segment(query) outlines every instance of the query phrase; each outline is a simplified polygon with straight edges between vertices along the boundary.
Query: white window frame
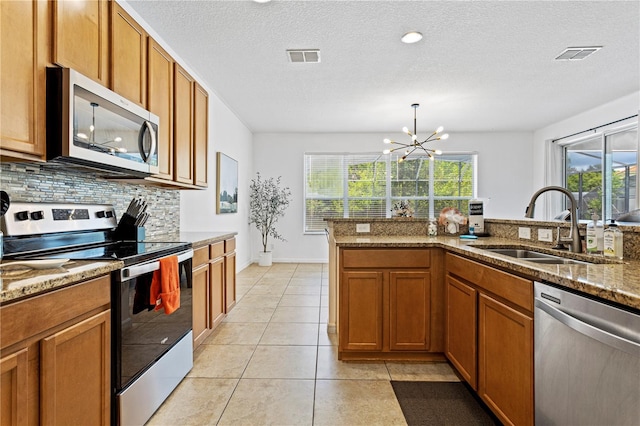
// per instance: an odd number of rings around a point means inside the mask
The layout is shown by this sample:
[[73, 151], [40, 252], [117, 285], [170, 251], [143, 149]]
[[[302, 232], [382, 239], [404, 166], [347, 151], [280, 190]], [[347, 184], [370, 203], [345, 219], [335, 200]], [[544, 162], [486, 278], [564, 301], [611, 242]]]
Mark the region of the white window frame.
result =
[[[429, 201], [429, 217], [436, 217], [435, 207], [434, 206], [437, 201], [444, 200], [454, 200], [456, 201], [477, 198], [478, 176], [478, 151], [453, 151], [451, 152], [443, 152], [441, 156], [436, 156], [435, 161], [438, 161], [438, 157], [443, 157], [461, 155], [466, 155], [471, 156], [472, 170], [472, 195], [468, 197], [446, 197], [434, 195], [434, 168], [430, 166], [429, 185], [429, 197], [401, 197], [404, 199], [413, 200], [417, 199]], [[303, 234], [321, 234], [325, 232], [324, 230], [307, 230], [306, 218], [307, 216], [307, 178], [308, 174], [307, 165], [307, 156], [319, 155], [326, 156], [375, 156], [379, 155], [378, 153], [364, 152], [355, 153], [333, 152], [304, 152], [303, 189], [303, 207], [302, 211], [303, 221]], [[391, 174], [391, 163], [398, 160], [388, 155], [385, 156], [386, 172], [385, 211], [385, 217], [390, 219], [393, 200], [398, 197], [392, 197]], [[347, 173], [347, 167], [343, 166], [343, 187], [342, 202], [344, 207], [343, 214], [343, 218], [349, 218], [349, 208], [348, 179], [344, 174]], [[375, 196], [369, 199], [377, 199]]]
[[[619, 125], [611, 125], [602, 127], [591, 133], [569, 138], [564, 138], [555, 142], [559, 148], [561, 174], [562, 186], [567, 188], [566, 151], [573, 145], [590, 140], [599, 140], [602, 153], [602, 161], [603, 179], [602, 186], [603, 190], [602, 201], [603, 210], [598, 213], [601, 219], [610, 219], [612, 215], [611, 206], [611, 194], [607, 191], [608, 185], [606, 181], [611, 178], [607, 176], [606, 171], [611, 170], [605, 163], [610, 160], [606, 154], [606, 141], [607, 137], [620, 133], [634, 130], [638, 132], [638, 121], [637, 116], [633, 118], [633, 122]], [[640, 173], [636, 173], [636, 200], [640, 203]], [[636, 165], [640, 164], [640, 133], [639, 131], [636, 149]], [[568, 200], [564, 199], [562, 204], [566, 210], [568, 207]]]

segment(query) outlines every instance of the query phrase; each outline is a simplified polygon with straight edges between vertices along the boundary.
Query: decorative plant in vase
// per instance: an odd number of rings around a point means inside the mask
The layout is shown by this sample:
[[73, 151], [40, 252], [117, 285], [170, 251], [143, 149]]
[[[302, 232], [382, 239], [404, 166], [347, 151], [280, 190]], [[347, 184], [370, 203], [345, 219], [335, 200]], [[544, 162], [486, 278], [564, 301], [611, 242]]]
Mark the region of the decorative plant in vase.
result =
[[290, 203], [291, 192], [288, 187], [281, 188], [281, 176], [276, 179], [271, 178], [263, 179], [258, 171], [255, 179], [251, 180], [249, 195], [250, 199], [249, 212], [249, 224], [254, 224], [261, 234], [261, 240], [263, 248], [260, 257], [260, 266], [271, 266], [271, 252], [267, 250], [269, 237], [282, 241], [286, 241], [277, 231], [275, 226], [279, 218], [284, 216], [284, 212]]
[[414, 209], [410, 204], [408, 200], [401, 200], [401, 201], [394, 203], [391, 211], [393, 212], [393, 217], [413, 217], [414, 213]]

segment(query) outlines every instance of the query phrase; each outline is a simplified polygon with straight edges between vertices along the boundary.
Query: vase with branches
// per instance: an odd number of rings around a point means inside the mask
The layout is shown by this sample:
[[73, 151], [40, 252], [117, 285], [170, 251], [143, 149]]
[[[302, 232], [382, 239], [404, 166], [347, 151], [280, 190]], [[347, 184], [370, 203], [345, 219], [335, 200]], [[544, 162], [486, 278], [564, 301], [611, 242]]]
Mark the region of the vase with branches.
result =
[[261, 240], [263, 248], [263, 253], [267, 253], [268, 241], [269, 237], [279, 240], [286, 241], [276, 230], [276, 224], [279, 218], [285, 215], [284, 213], [290, 202], [291, 192], [289, 188], [281, 186], [281, 177], [263, 179], [258, 171], [255, 178], [251, 180], [249, 195], [250, 200], [249, 211], [249, 224], [254, 224], [261, 234]]

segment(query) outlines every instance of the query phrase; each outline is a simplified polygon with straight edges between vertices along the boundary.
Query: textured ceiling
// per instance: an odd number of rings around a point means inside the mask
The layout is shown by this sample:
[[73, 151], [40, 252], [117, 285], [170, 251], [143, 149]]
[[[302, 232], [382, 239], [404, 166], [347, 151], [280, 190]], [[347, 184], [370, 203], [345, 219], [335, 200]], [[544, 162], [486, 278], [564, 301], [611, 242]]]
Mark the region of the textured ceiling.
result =
[[[127, 1], [130, 5], [244, 122], [254, 132], [386, 132], [413, 125], [411, 103], [421, 103], [418, 113], [419, 134], [444, 124], [446, 131], [532, 131], [640, 89], [640, 1], [278, 1], [262, 4], [251, 1]], [[605, 46], [583, 61], [554, 61], [555, 57], [569, 46]], [[321, 64], [289, 63], [285, 49], [308, 49], [321, 50]], [[411, 29], [424, 33], [423, 41], [409, 46], [400, 42], [400, 36]]]

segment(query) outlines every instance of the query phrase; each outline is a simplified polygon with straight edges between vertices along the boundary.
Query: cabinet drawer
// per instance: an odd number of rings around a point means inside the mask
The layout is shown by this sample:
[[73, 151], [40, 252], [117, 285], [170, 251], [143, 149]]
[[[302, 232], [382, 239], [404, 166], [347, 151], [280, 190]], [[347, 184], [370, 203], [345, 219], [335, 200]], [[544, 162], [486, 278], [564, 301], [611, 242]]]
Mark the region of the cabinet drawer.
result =
[[223, 256], [225, 252], [224, 246], [224, 242], [220, 241], [222, 242], [215, 243], [210, 245], [210, 259], [214, 259]]
[[529, 311], [533, 312], [533, 285], [532, 281], [499, 270], [459, 256], [447, 252], [446, 259], [446, 267], [447, 271], [472, 283], [521, 307]]
[[110, 304], [110, 276], [107, 275], [55, 291], [3, 306], [0, 310], [0, 347], [4, 348], [23, 340], [36, 335], [82, 315], [93, 310]]
[[209, 246], [205, 246], [194, 250], [192, 265], [194, 269], [203, 264], [208, 263], [209, 259], [210, 259], [209, 254]]
[[235, 238], [233, 238], [224, 241], [225, 249], [225, 253], [229, 253], [235, 251], [236, 247], [236, 242]]
[[395, 248], [393, 249], [345, 249], [341, 250], [341, 262], [344, 268], [429, 268], [431, 257], [429, 249], [405, 249]]

